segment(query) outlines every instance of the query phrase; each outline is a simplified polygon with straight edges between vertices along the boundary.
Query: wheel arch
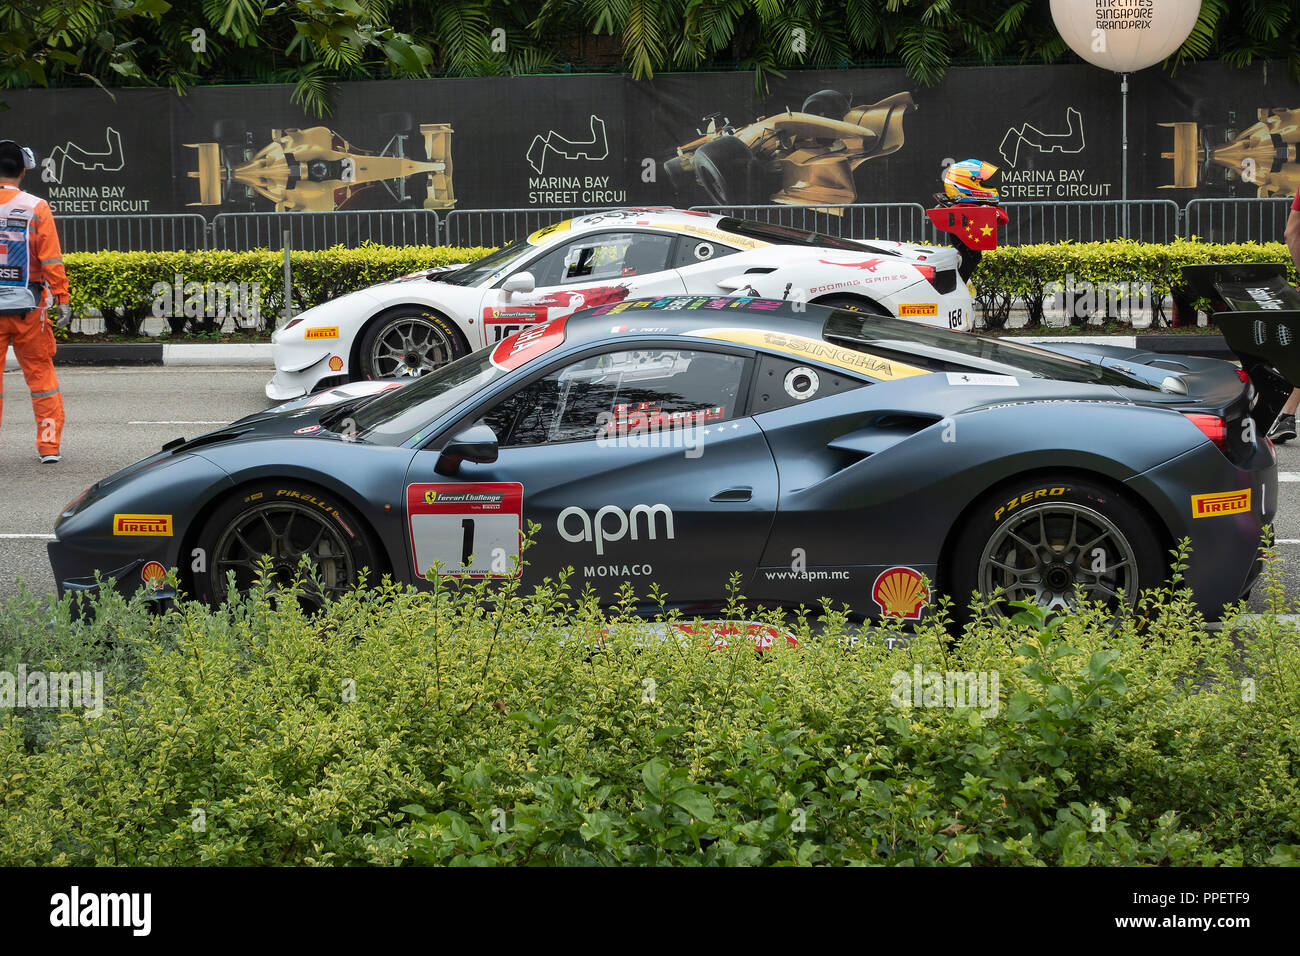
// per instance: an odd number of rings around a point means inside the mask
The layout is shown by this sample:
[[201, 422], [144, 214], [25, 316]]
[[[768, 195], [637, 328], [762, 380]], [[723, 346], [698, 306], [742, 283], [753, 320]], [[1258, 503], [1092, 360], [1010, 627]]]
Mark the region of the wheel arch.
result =
[[1170, 552], [1175, 544], [1171, 530], [1156, 508], [1117, 478], [1102, 471], [1076, 466], [1044, 466], [1003, 476], [972, 495], [959, 513], [946, 533], [939, 553], [936, 584], [940, 592], [949, 595], [956, 601], [960, 598], [952, 593], [952, 559], [958, 540], [977, 508], [985, 499], [998, 490], [1049, 476], [1063, 476], [1104, 486], [1123, 498], [1143, 515], [1156, 531], [1159, 549], [1167, 572]]
[[890, 309], [879, 299], [861, 293], [850, 291], [836, 291], [810, 300], [809, 304], [826, 305], [835, 301], [849, 299], [866, 304], [880, 310], [879, 314], [888, 316], [896, 317], [896, 313]]
[[329, 477], [318, 472], [304, 470], [302, 474], [274, 475], [243, 474], [231, 477], [232, 484], [220, 486], [199, 505], [181, 538], [178, 554], [178, 575], [182, 586], [188, 594], [194, 594], [193, 552], [203, 531], [215, 512], [228, 501], [254, 486], [279, 480], [289, 481], [313, 487], [322, 493], [337, 497], [358, 516], [361, 534], [366, 535], [374, 553], [383, 566], [371, 569], [377, 580], [385, 574], [395, 574], [396, 565], [382, 537], [367, 517], [365, 505], [343, 484], [331, 481]]
[[419, 301], [411, 300], [382, 306], [368, 317], [357, 327], [348, 350], [348, 367], [349, 380], [355, 381], [351, 375], [360, 373], [360, 363], [361, 345], [368, 331], [374, 324], [399, 311], [411, 309], [418, 309], [432, 313], [445, 321], [458, 337], [460, 345], [466, 350], [466, 354], [475, 350], [470, 344], [461, 323], [444, 309]]

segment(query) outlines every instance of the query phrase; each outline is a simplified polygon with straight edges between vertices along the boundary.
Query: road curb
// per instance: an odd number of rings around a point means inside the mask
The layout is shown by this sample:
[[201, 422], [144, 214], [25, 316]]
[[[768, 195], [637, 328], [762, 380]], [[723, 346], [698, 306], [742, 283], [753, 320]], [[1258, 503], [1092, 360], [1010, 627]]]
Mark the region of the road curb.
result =
[[[270, 342], [243, 344], [199, 343], [194, 344], [168, 343], [109, 343], [59, 344], [54, 359], [55, 365], [71, 367], [102, 366], [240, 366], [272, 367]], [[5, 369], [11, 370], [19, 367], [11, 349], [6, 356]]]

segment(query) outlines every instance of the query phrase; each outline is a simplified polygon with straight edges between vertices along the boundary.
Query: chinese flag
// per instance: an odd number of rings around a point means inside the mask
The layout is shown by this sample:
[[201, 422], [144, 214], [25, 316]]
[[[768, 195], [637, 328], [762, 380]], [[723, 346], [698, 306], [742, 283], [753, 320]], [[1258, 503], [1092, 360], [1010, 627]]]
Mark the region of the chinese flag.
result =
[[997, 229], [1009, 221], [1007, 213], [997, 206], [971, 204], [932, 208], [925, 211], [938, 230], [956, 235], [971, 250], [989, 250], [997, 247]]

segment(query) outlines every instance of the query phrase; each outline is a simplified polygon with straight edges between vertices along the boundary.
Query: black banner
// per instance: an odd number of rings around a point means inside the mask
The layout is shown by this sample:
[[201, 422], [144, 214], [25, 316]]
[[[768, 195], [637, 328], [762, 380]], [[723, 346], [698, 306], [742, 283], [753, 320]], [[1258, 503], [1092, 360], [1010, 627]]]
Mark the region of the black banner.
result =
[[[57, 89], [7, 92], [11, 110], [0, 117], [0, 135], [34, 147], [40, 164], [25, 184], [64, 214], [164, 213], [406, 208], [435, 210], [643, 204], [912, 202], [929, 205], [944, 163], [976, 156], [1001, 167], [997, 184], [1005, 201], [1113, 200], [1121, 197], [1122, 101], [1119, 76], [1086, 65], [953, 68], [937, 87], [919, 88], [899, 69], [792, 72], [759, 97], [749, 73], [671, 74], [644, 83], [616, 75], [413, 80], [341, 84], [331, 118], [311, 118], [291, 102], [290, 86], [198, 87], [183, 97], [164, 90]], [[1173, 77], [1155, 68], [1130, 76], [1128, 102], [1128, 196], [1135, 199], [1291, 195], [1300, 184], [1300, 89], [1277, 63], [1241, 70], [1211, 62], [1186, 68]]]

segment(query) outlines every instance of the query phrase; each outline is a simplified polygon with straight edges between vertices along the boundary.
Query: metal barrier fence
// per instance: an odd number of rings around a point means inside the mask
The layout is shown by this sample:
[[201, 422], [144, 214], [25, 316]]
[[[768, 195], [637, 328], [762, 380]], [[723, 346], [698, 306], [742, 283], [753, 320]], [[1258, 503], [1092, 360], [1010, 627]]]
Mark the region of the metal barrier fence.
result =
[[[563, 219], [606, 214], [611, 225], [633, 214], [616, 207], [455, 210], [443, 213], [421, 209], [312, 212], [270, 212], [218, 213], [210, 224], [199, 214], [58, 215], [56, 219], [65, 252], [283, 249], [286, 230], [291, 250], [316, 250], [339, 244], [355, 246], [367, 241], [391, 245], [501, 246]], [[1183, 210], [1174, 200], [1086, 201], [1054, 203], [1010, 202], [1001, 204], [1011, 220], [1000, 235], [1000, 245], [1013, 245], [1070, 240], [1082, 242], [1126, 238], [1165, 243], [1184, 235], [1217, 242], [1278, 241], [1282, 236], [1291, 200], [1286, 198], [1192, 199]], [[765, 205], [697, 206], [691, 208], [848, 238], [943, 243], [918, 203], [882, 203], [825, 206]]]
[[878, 204], [848, 204], [824, 206], [770, 205], [694, 206], [690, 209], [813, 231], [842, 238], [859, 239], [885, 239], [906, 242], [935, 242], [935, 232], [921, 205], [914, 203], [882, 203]]
[[1292, 200], [1288, 198], [1193, 199], [1189, 201], [1184, 212], [1185, 236], [1196, 236], [1206, 241], [1223, 242], [1238, 242], [1253, 241], [1268, 242], [1281, 240]]
[[203, 216], [196, 214], [122, 214], [109, 217], [76, 214], [55, 216], [62, 249], [66, 252], [196, 250], [208, 247], [208, 225]]
[[239, 251], [254, 249], [281, 250], [284, 246], [284, 233], [289, 232], [289, 247], [294, 250], [320, 250], [335, 245], [355, 246], [367, 241], [388, 245], [439, 245], [441, 240], [441, 224], [438, 212], [422, 209], [360, 211], [220, 213], [212, 223], [212, 248]]
[[1125, 238], [1151, 242], [1170, 242], [1179, 235], [1181, 209], [1173, 200], [1089, 200], [1062, 203], [1008, 202], [1001, 204], [1010, 220], [999, 238], [999, 244], [1017, 245], [1063, 241], [1091, 242]]
[[601, 207], [487, 209], [489, 210], [453, 210], [445, 214], [441, 235], [443, 244], [455, 247], [496, 247], [527, 237], [540, 228], [562, 220], [595, 214], [621, 211], [624, 207]]

